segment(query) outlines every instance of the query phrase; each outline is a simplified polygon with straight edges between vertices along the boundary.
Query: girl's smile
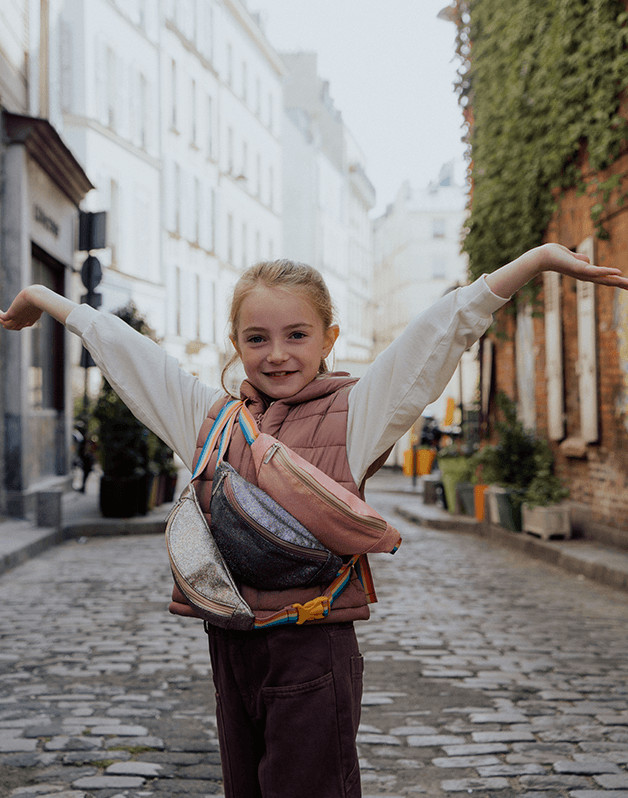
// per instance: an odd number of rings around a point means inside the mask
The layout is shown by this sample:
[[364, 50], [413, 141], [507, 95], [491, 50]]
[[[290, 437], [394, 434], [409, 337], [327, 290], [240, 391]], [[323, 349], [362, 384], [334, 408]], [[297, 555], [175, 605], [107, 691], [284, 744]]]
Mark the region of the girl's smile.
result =
[[325, 329], [317, 311], [301, 291], [261, 285], [255, 287], [243, 300], [239, 313], [237, 339], [232, 340], [241, 359], [248, 379], [260, 391], [273, 399], [287, 398], [297, 393], [317, 376], [321, 362], [330, 352], [338, 335], [337, 324]]

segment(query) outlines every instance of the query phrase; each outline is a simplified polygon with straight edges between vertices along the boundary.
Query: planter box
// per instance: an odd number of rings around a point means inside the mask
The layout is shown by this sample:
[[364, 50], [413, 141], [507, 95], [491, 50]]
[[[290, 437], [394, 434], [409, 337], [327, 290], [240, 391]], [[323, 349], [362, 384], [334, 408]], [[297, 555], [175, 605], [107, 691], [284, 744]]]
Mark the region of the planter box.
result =
[[499, 523], [507, 529], [511, 531], [518, 532], [522, 531], [521, 503], [515, 504], [513, 501], [513, 491], [506, 489], [503, 493], [497, 494], [497, 502], [499, 518]]
[[538, 536], [545, 540], [555, 537], [570, 538], [572, 531], [569, 504], [562, 503], [546, 506], [530, 506], [524, 503], [522, 507], [522, 525], [525, 532]]
[[464, 515], [474, 516], [475, 512], [474, 485], [469, 482], [459, 482], [456, 486], [457, 509]]

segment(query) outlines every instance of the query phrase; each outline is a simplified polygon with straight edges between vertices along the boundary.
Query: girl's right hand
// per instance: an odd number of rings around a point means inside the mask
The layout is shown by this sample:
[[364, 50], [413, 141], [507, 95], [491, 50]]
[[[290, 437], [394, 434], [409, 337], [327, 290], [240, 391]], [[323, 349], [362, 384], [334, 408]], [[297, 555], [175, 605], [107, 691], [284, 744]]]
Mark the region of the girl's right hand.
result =
[[0, 311], [0, 324], [4, 329], [11, 330], [20, 330], [26, 327], [33, 326], [40, 318], [43, 311], [31, 301], [26, 290], [22, 290], [13, 301], [6, 312]]

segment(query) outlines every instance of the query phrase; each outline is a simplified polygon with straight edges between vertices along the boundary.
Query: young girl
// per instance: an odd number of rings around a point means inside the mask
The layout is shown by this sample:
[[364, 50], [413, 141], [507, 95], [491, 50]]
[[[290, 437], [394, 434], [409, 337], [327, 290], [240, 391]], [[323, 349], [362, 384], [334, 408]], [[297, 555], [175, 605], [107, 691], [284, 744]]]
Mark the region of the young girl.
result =
[[[549, 269], [580, 279], [628, 289], [628, 281], [618, 269], [592, 266], [585, 257], [553, 243], [534, 249], [495, 272], [449, 294], [410, 323], [404, 333], [376, 359], [359, 382], [343, 374], [328, 374], [325, 363], [338, 335], [328, 291], [320, 275], [311, 267], [286, 261], [265, 262], [245, 271], [236, 286], [230, 313], [230, 338], [247, 374], [240, 391], [261, 430], [274, 435], [358, 495], [366, 479], [381, 466], [391, 446], [444, 389], [463, 351], [488, 329], [493, 313], [529, 280]], [[357, 798], [361, 793], [356, 743], [362, 690], [362, 663], [352, 621], [369, 617], [368, 603], [376, 598], [354, 577], [325, 620], [249, 632], [227, 631], [206, 625], [218, 705], [217, 710], [226, 798]], [[33, 325], [45, 310], [80, 336], [108, 380], [140, 420], [172, 447], [190, 470], [193, 466], [213, 420], [228, 398], [224, 390], [208, 387], [184, 371], [156, 344], [132, 330], [118, 318], [75, 303], [38, 285], [22, 290], [6, 312], [0, 312], [0, 325], [10, 331]], [[293, 591], [259, 591], [242, 585], [243, 596], [256, 612], [272, 612], [295, 600], [304, 603], [320, 593], [320, 587]], [[249, 449], [236, 426], [226, 459], [247, 478], [254, 480]], [[208, 511], [214, 459], [201, 477], [200, 499], [203, 510]], [[170, 612], [191, 617], [195, 613], [175, 586]]]

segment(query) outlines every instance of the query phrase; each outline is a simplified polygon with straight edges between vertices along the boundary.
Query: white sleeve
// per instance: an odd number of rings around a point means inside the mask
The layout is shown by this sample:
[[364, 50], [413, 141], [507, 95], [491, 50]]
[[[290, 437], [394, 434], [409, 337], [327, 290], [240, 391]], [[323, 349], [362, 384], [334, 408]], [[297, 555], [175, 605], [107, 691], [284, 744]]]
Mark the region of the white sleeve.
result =
[[487, 330], [492, 321], [492, 313], [509, 301], [493, 293], [483, 277], [470, 285], [454, 290], [443, 297], [429, 309], [414, 318], [399, 337], [377, 357], [350, 392], [348, 410], [347, 445], [348, 460], [356, 484], [360, 484], [371, 464], [401, 437], [417, 419], [428, 404], [438, 398], [451, 378], [463, 352]]
[[207, 386], [181, 368], [175, 358], [169, 355], [155, 342], [139, 333], [116, 316], [98, 311], [86, 305], [80, 305], [69, 314], [65, 327], [79, 336], [106, 378], [134, 415], [177, 453], [187, 467], [191, 471], [198, 433], [210, 407], [225, 392]]

